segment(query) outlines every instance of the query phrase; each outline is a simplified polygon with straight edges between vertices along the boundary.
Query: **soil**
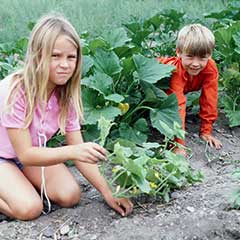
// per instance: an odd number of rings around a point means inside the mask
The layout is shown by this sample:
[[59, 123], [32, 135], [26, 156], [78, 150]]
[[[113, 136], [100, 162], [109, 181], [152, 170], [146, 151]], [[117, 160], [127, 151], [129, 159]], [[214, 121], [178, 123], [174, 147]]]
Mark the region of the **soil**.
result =
[[203, 182], [185, 188], [172, 193], [170, 203], [164, 203], [158, 199], [154, 199], [140, 198], [135, 201], [135, 206], [133, 214], [128, 217], [121, 217], [107, 206], [95, 189], [88, 184], [78, 173], [74, 168], [70, 168], [78, 180], [82, 188], [82, 200], [76, 208], [66, 209], [60, 208], [54, 205], [54, 209], [49, 215], [42, 215], [36, 220], [27, 222], [12, 220], [0, 214], [0, 240], [8, 240], [19, 239], [23, 240], [70, 239], [93, 240], [97, 239], [101, 240], [134, 239], [143, 240], [221, 240], [240, 239], [240, 211], [232, 209], [229, 201], [233, 191], [240, 184], [236, 180], [232, 179], [231, 175], [235, 168], [238, 167], [240, 160], [240, 148], [239, 144], [240, 136], [240, 128], [229, 129], [226, 118], [221, 113], [218, 120], [214, 127], [214, 135], [220, 139], [223, 144], [223, 148], [219, 151], [208, 148], [206, 150], [206, 144], [200, 141], [198, 135], [198, 129], [199, 123], [196, 117], [192, 116], [188, 116], [187, 125], [187, 145], [192, 149], [193, 155], [189, 160], [193, 169], [200, 170], [204, 173], [205, 178]]

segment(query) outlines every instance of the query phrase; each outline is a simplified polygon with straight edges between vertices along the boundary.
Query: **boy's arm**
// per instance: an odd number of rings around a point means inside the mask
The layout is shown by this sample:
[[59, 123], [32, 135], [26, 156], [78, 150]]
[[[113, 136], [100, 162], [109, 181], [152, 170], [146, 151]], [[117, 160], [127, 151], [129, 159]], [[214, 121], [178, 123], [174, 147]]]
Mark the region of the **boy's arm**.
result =
[[214, 63], [214, 67], [212, 73], [213, 74], [207, 74], [206, 77], [203, 82], [202, 90], [200, 98], [200, 109], [199, 116], [201, 120], [200, 131], [200, 136], [204, 141], [208, 142], [211, 147], [215, 146], [217, 150], [218, 149], [219, 149], [223, 146], [219, 140], [212, 136], [212, 128], [213, 124], [216, 120], [218, 115], [217, 109], [218, 97], [218, 72], [217, 68]]
[[216, 121], [218, 113], [217, 111], [218, 95], [218, 73], [217, 69], [214, 69], [211, 74], [206, 74], [206, 76], [204, 80], [203, 81], [202, 89], [199, 102], [200, 106], [200, 109], [199, 116], [201, 120], [200, 131], [200, 135], [203, 134], [211, 134], [212, 132], [212, 126], [215, 121]]
[[[74, 161], [75, 165], [77, 168], [88, 181], [101, 193], [108, 204], [108, 205], [123, 216], [129, 215], [132, 211], [133, 210], [133, 206], [132, 202], [128, 199], [120, 198], [114, 198], [110, 189], [104, 178], [100, 173], [97, 164], [93, 164], [83, 163], [78, 161]], [[73, 132], [67, 132], [66, 135], [66, 141], [68, 145], [72, 145], [79, 144], [83, 143], [82, 135], [81, 135], [80, 131], [75, 131]]]

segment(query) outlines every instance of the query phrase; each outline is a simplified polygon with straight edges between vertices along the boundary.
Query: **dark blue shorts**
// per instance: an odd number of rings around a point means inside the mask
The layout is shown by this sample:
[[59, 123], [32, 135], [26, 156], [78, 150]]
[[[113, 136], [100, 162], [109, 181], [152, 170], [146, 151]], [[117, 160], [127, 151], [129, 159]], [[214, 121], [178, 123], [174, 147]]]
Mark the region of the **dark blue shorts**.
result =
[[8, 159], [1, 157], [0, 158], [0, 164], [5, 162], [9, 162], [13, 163], [21, 170], [23, 170], [24, 167], [22, 163], [16, 158]]

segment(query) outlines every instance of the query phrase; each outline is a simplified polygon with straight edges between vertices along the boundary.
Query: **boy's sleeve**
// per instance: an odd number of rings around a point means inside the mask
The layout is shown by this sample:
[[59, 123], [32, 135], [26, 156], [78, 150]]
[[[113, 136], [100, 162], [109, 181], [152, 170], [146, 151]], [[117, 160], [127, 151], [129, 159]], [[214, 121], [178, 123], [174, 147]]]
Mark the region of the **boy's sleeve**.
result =
[[211, 134], [212, 130], [212, 126], [215, 121], [216, 121], [218, 114], [217, 110], [218, 94], [218, 72], [217, 68], [214, 63], [214, 68], [211, 74], [206, 74], [206, 78], [203, 80], [202, 93], [201, 91], [200, 102], [200, 109], [199, 116], [201, 120], [200, 131], [200, 135], [203, 134]]
[[66, 132], [68, 132], [77, 131], [81, 129], [80, 125], [80, 121], [77, 116], [76, 111], [73, 104], [71, 103], [69, 108], [67, 120], [66, 129], [65, 128]]

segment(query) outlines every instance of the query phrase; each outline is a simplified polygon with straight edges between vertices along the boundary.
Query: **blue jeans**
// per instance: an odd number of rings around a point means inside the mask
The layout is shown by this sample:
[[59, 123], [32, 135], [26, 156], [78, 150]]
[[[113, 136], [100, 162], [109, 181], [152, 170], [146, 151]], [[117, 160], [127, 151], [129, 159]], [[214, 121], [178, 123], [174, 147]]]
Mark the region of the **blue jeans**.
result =
[[9, 162], [13, 163], [21, 170], [23, 170], [24, 166], [23, 165], [18, 159], [18, 158], [7, 159], [2, 157], [0, 157], [0, 164], [5, 162]]

